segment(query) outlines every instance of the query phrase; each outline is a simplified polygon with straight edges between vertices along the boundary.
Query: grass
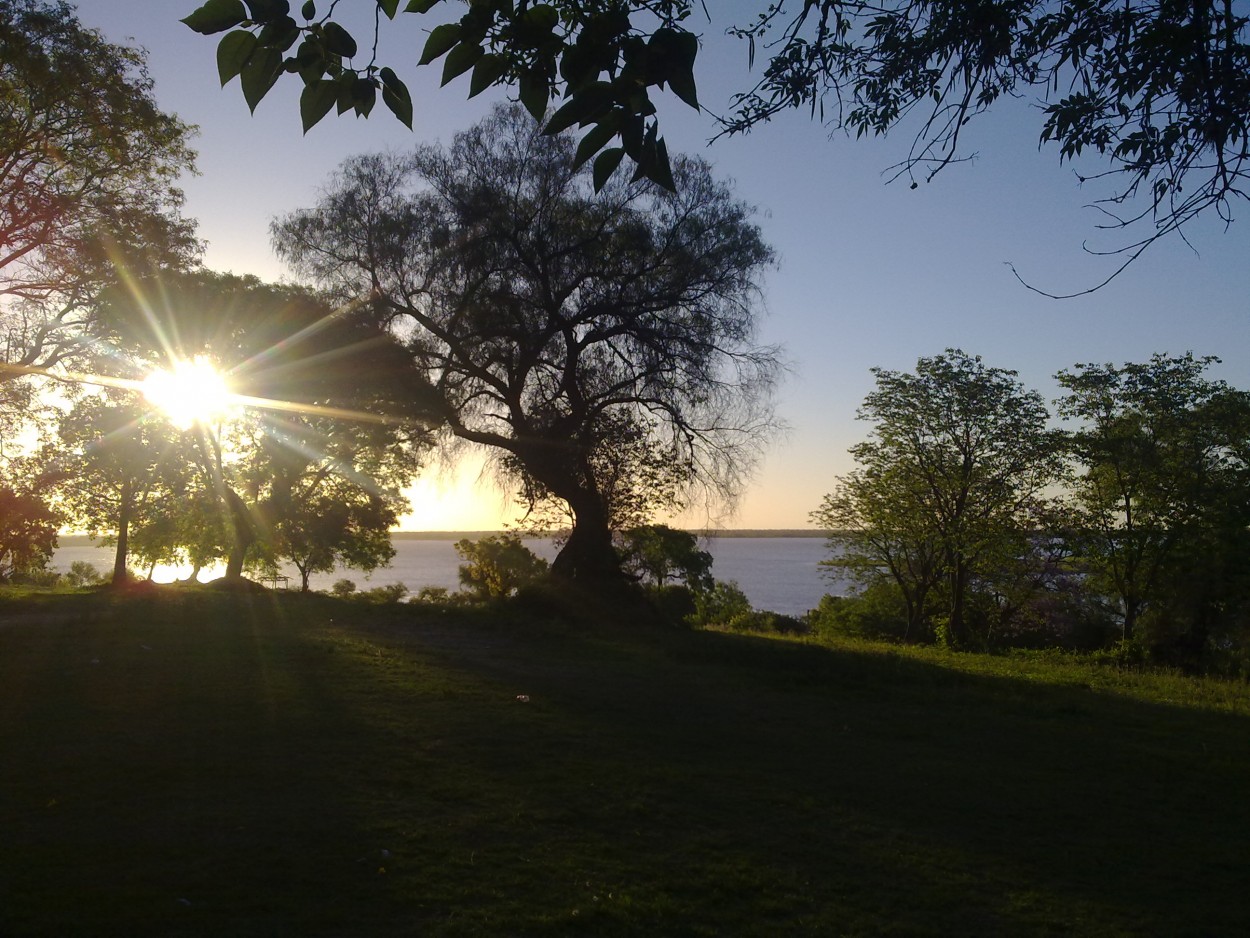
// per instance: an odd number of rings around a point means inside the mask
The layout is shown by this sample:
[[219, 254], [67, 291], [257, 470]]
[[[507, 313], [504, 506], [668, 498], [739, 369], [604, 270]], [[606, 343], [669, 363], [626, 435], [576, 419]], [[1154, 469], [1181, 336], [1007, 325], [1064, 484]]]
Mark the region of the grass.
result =
[[961, 656], [852, 643], [828, 646], [746, 636], [569, 621], [519, 609], [484, 611], [369, 606], [323, 598], [166, 589], [145, 595], [31, 594], [0, 602], [0, 935], [831, 935], [1241, 935], [1250, 916], [1250, 691], [1242, 685], [1133, 674], [1062, 659]]

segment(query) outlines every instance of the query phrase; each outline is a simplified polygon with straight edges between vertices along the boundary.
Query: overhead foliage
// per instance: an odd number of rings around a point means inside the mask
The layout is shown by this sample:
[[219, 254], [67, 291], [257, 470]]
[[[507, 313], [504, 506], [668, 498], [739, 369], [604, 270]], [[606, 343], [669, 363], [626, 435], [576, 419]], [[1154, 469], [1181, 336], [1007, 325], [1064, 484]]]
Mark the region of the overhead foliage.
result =
[[[896, 0], [870, 4], [854, 0], [761, 0], [757, 15], [728, 29], [746, 43], [749, 67], [759, 51], [767, 61], [754, 83], [733, 95], [733, 113], [722, 120], [726, 133], [744, 132], [790, 109], [808, 109], [823, 122], [858, 136], [914, 129], [914, 143], [897, 172], [916, 180], [967, 156], [964, 131], [970, 120], [1008, 97], [1034, 97], [1042, 109], [1039, 140], [1057, 145], [1061, 161], [1095, 153], [1095, 163], [1078, 163], [1086, 177], [1110, 179], [1111, 193], [1098, 201], [1112, 227], [1139, 231], [1117, 250], [1126, 266], [1154, 241], [1209, 210], [1229, 222], [1236, 202], [1245, 198], [1250, 121], [1250, 17], [1245, 5], [1227, 2], [979, 0]], [[470, 97], [496, 85], [511, 88], [536, 119], [543, 119], [551, 102], [562, 101], [547, 119], [547, 132], [584, 128], [578, 159], [595, 160], [596, 180], [606, 178], [628, 156], [637, 176], [671, 188], [668, 153], [659, 132], [653, 95], [666, 91], [698, 108], [694, 68], [700, 41], [690, 26], [696, 10], [712, 21], [722, 10], [690, 0], [554, 0], [548, 3], [475, 0], [457, 21], [435, 16], [450, 6], [439, 0], [376, 0], [372, 54], [332, 18], [336, 4], [305, 3], [296, 19], [285, 0], [210, 0], [183, 21], [203, 34], [225, 33], [217, 53], [223, 84], [237, 74], [252, 108], [283, 73], [299, 73], [305, 84], [300, 106], [306, 129], [332, 109], [368, 114], [377, 95], [411, 127], [412, 99], [395, 72], [377, 61], [376, 35], [383, 19], [413, 13], [431, 18], [420, 64], [443, 63], [443, 84], [468, 73]]]

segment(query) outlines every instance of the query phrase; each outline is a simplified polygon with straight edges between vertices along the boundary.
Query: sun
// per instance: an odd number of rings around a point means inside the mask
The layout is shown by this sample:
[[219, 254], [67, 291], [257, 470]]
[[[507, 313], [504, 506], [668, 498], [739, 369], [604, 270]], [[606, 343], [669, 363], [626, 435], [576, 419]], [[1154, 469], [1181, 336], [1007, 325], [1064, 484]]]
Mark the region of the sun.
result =
[[163, 413], [178, 428], [187, 429], [196, 424], [208, 424], [227, 416], [232, 410], [235, 399], [223, 375], [202, 355], [193, 359], [176, 361], [171, 368], [153, 371], [140, 385], [146, 399]]

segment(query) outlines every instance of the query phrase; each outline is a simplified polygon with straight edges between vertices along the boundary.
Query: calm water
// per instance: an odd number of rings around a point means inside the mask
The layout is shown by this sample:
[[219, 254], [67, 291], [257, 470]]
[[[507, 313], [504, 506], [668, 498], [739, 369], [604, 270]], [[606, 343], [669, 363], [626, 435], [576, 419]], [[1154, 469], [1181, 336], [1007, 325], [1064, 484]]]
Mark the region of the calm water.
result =
[[[714, 558], [713, 573], [718, 580], [736, 580], [756, 608], [796, 615], [816, 606], [824, 592], [841, 593], [841, 585], [822, 576], [818, 562], [826, 557], [825, 541], [820, 538], [775, 538], [709, 538], [705, 545]], [[350, 578], [361, 589], [400, 581], [414, 592], [426, 585], [457, 591], [459, 558], [451, 540], [400, 539], [395, 540], [396, 555], [391, 566], [368, 575], [348, 569], [310, 577], [311, 588], [327, 591], [337, 579]], [[88, 561], [103, 573], [112, 570], [112, 548], [71, 544], [57, 550], [51, 567], [65, 572], [74, 561]], [[549, 560], [557, 553], [550, 541], [532, 540], [526, 542], [533, 551]], [[176, 570], [158, 568], [154, 578], [161, 582], [175, 578]], [[284, 571], [298, 584], [298, 573], [291, 567]], [[222, 573], [219, 569], [200, 574], [202, 579]]]

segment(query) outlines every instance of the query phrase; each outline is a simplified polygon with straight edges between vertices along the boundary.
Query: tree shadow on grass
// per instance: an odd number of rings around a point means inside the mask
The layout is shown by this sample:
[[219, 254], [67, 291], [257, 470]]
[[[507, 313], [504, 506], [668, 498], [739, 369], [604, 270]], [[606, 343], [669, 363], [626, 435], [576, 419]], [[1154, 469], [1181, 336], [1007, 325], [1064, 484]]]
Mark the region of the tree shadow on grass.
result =
[[735, 635], [536, 625], [532, 619], [404, 607], [381, 609], [308, 597], [216, 597], [188, 592], [113, 605], [83, 621], [0, 629], [0, 829], [0, 931], [9, 934], [1060, 934], [1239, 934], [1247, 916], [1247, 720], [1010, 679], [971, 675], [901, 656], [874, 656]]

